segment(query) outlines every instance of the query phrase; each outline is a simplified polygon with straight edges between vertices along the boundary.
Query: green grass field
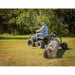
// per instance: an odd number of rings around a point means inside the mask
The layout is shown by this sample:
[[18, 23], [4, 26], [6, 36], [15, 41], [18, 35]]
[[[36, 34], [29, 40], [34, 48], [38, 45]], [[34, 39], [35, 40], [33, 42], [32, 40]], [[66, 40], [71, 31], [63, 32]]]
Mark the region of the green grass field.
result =
[[28, 42], [29, 35], [25, 35], [21, 36], [20, 35], [16, 36], [10, 35], [0, 35], [0, 66], [75, 66], [75, 37], [64, 37], [62, 38], [63, 42], [67, 42], [68, 44], [68, 48], [70, 49], [66, 50], [61, 50], [63, 49], [59, 48], [58, 53], [58, 57], [54, 59], [47, 59], [43, 57], [43, 55], [44, 49], [40, 49], [36, 47], [29, 47], [27, 44], [27, 40]]

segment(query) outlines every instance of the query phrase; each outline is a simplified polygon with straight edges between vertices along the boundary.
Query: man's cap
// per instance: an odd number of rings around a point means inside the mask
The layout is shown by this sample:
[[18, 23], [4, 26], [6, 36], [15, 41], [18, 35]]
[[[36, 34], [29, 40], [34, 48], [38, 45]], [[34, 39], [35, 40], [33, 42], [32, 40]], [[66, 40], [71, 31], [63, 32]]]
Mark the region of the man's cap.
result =
[[45, 24], [45, 22], [42, 22], [42, 24]]

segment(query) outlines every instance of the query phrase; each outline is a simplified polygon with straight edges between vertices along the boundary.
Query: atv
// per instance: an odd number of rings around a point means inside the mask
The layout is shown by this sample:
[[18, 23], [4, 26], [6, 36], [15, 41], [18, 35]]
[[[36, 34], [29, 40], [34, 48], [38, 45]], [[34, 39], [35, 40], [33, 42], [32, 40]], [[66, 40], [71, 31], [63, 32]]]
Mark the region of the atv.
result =
[[[50, 42], [51, 41], [55, 39], [58, 40], [59, 44], [59, 47], [63, 47], [61, 48], [66, 50], [67, 48], [67, 43], [65, 42], [62, 43], [62, 41], [61, 37], [58, 36], [52, 32], [50, 33], [52, 34], [41, 36], [39, 36], [39, 37], [36, 42], [36, 38], [35, 34], [31, 34], [31, 36], [29, 40], [28, 41], [28, 46], [31, 46], [32, 47], [37, 45], [38, 48], [46, 48], [46, 47]], [[57, 39], [58, 37], [59, 39], [60, 40]]]

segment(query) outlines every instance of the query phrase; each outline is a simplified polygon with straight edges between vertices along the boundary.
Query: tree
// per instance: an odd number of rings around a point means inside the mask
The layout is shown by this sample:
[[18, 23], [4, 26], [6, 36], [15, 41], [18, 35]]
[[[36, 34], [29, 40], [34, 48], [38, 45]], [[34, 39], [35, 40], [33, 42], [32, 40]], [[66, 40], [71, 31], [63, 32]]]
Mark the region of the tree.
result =
[[75, 15], [75, 10], [73, 9], [0, 9], [0, 31], [1, 35], [3, 33], [18, 34], [22, 34], [20, 35], [27, 34], [35, 33], [35, 32], [39, 27], [40, 29], [42, 25], [41, 24], [43, 21], [47, 24], [48, 28], [49, 35], [51, 32], [54, 32], [58, 34], [59, 35], [63, 35], [61, 36], [65, 35], [66, 31], [66, 29], [69, 30], [69, 34], [73, 33], [74, 35], [75, 33], [75, 21], [74, 23]]

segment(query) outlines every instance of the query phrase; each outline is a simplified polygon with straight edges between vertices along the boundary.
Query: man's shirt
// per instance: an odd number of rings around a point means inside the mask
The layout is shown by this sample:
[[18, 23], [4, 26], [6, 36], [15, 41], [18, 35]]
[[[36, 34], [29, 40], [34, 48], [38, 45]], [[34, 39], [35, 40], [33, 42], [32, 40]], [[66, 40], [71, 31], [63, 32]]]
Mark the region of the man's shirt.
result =
[[44, 35], [48, 35], [48, 29], [47, 25], [44, 25], [40, 30]]

